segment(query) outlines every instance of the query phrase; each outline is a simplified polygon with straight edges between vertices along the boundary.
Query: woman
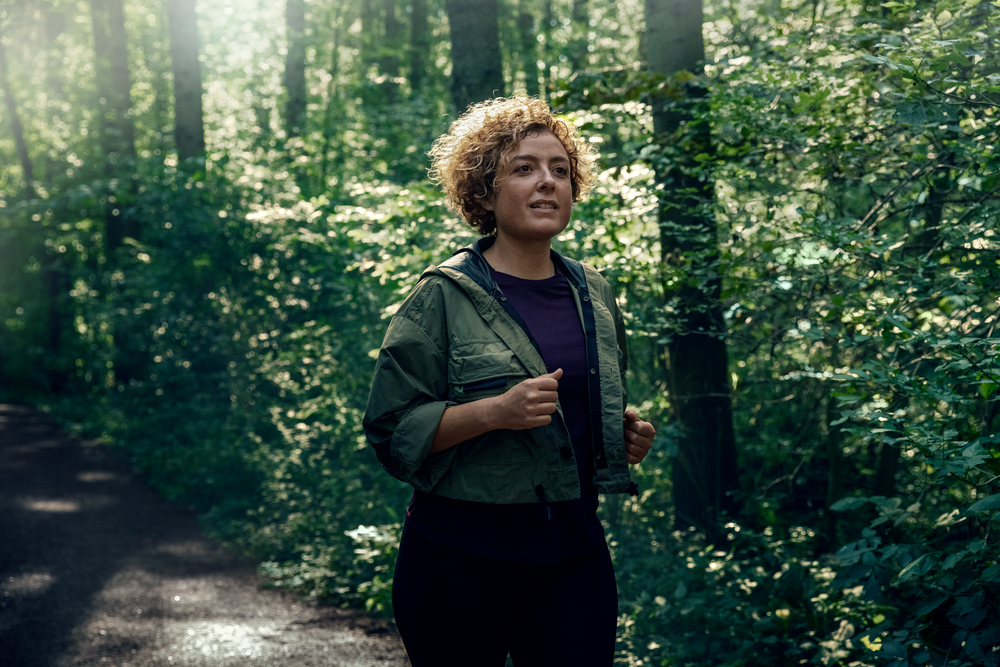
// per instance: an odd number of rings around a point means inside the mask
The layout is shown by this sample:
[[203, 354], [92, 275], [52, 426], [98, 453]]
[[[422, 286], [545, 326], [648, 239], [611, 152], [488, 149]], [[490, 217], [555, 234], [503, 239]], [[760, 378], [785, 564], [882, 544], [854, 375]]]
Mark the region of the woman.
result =
[[595, 270], [551, 251], [551, 240], [568, 226], [573, 205], [588, 189], [592, 160], [587, 145], [539, 99], [495, 99], [472, 107], [434, 144], [432, 176], [441, 183], [451, 203], [484, 237], [426, 273], [392, 318], [378, 359], [364, 424], [367, 437], [387, 472], [416, 487], [405, 521], [395, 573], [393, 603], [397, 624], [413, 666], [503, 666], [509, 651], [515, 665], [611, 666], [615, 644], [617, 593], [610, 556], [597, 514], [598, 493], [637, 492], [626, 465], [641, 461], [651, 446], [655, 428], [625, 409], [624, 376], [627, 362], [623, 323], [610, 286]]

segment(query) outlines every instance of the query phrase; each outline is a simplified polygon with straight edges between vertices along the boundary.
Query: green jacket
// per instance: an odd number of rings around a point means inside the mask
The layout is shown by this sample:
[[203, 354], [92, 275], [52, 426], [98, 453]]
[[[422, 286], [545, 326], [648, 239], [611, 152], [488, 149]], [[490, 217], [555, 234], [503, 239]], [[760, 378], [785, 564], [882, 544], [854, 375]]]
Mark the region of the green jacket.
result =
[[[526, 430], [495, 430], [433, 455], [428, 452], [446, 407], [500, 394], [526, 379], [547, 373], [538, 348], [523, 322], [492, 279], [482, 252], [494, 241], [489, 237], [461, 250], [439, 266], [429, 268], [392, 318], [378, 357], [363, 426], [380, 462], [389, 473], [423, 491], [461, 500], [495, 503], [553, 502], [579, 498], [581, 488], [571, 440], [559, 406], [550, 424]], [[603, 493], [636, 492], [635, 484], [630, 482], [624, 445], [625, 375], [627, 364], [624, 325], [610, 286], [595, 269], [553, 253], [571, 287], [585, 334], [587, 362], [590, 367], [590, 414], [596, 488]]]

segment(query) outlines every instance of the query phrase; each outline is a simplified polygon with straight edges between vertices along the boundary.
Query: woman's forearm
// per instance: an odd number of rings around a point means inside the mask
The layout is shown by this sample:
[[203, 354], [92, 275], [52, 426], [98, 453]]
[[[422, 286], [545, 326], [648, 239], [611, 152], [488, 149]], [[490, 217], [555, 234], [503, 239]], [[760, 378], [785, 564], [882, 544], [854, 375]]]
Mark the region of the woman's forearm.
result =
[[448, 407], [443, 414], [432, 442], [431, 454], [437, 453], [450, 448], [464, 441], [479, 436], [498, 427], [492, 423], [496, 412], [496, 397], [482, 399], [468, 403]]
[[431, 454], [438, 453], [469, 439], [497, 429], [521, 430], [541, 426], [551, 422], [551, 414], [555, 412], [558, 395], [558, 381], [563, 373], [561, 368], [553, 372], [523, 381], [503, 394], [449, 407], [444, 411], [432, 443]]

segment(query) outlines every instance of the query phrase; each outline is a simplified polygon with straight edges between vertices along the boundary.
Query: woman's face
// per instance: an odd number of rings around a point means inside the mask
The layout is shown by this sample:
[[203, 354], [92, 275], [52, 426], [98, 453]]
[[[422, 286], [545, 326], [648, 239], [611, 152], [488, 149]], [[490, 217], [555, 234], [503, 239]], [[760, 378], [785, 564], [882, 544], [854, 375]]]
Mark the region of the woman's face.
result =
[[566, 228], [572, 212], [572, 190], [571, 167], [567, 152], [559, 139], [551, 132], [541, 132], [524, 137], [519, 143], [498, 182], [498, 190], [493, 200], [483, 202], [483, 207], [495, 213], [498, 238], [502, 236], [512, 242], [527, 242], [548, 241]]

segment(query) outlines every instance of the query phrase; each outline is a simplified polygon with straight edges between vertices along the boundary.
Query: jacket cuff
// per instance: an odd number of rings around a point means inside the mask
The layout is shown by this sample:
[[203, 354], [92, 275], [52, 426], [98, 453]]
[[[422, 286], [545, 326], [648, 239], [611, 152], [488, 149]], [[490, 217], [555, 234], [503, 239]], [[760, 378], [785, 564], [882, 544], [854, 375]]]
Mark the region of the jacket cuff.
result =
[[410, 410], [393, 432], [390, 445], [390, 458], [396, 476], [411, 484], [418, 490], [428, 492], [447, 471], [457, 448], [452, 448], [434, 455], [430, 454], [433, 440], [445, 409], [452, 404], [446, 401], [438, 401], [420, 405]]

